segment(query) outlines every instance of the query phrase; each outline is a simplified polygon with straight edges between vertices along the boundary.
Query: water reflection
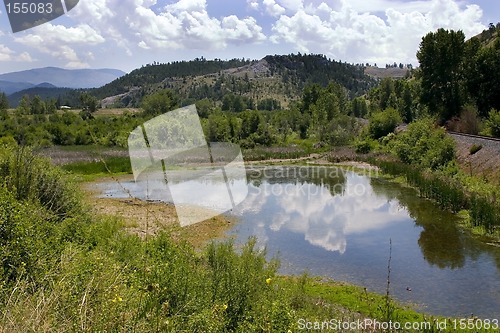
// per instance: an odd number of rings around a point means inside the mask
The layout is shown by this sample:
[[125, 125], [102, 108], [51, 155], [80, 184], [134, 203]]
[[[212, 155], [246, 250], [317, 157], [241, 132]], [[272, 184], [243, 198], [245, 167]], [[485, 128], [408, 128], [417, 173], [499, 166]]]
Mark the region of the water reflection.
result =
[[[322, 178], [320, 174], [309, 174], [292, 179], [276, 177], [281, 172], [271, 172], [266, 175], [256, 179], [251, 188], [247, 199], [239, 206], [237, 214], [245, 215], [245, 218], [260, 217], [262, 211], [273, 211], [269, 216], [270, 222], [267, 228], [261, 221], [255, 224], [254, 234], [258, 236], [260, 243], [265, 244], [269, 238], [267, 233], [285, 230], [304, 235], [304, 239], [311, 244], [322, 248], [328, 251], [335, 251], [343, 254], [347, 249], [347, 235], [365, 233], [385, 228], [392, 224], [401, 222], [408, 218], [407, 214], [400, 206], [397, 200], [387, 200], [386, 197], [375, 195], [369, 179], [354, 173], [338, 173], [337, 177]], [[339, 169], [331, 169], [330, 172], [338, 172]]]
[[423, 256], [427, 262], [440, 268], [449, 268], [454, 269], [463, 267], [466, 259], [464, 251], [465, 247], [464, 243], [467, 239], [457, 226], [458, 222], [458, 218], [451, 213], [440, 210], [436, 205], [429, 201], [425, 200], [418, 200], [416, 190], [401, 187], [395, 184], [391, 184], [379, 179], [371, 179], [371, 185], [376, 193], [398, 201], [408, 212], [410, 217], [414, 220], [415, 224], [422, 227], [418, 241]]

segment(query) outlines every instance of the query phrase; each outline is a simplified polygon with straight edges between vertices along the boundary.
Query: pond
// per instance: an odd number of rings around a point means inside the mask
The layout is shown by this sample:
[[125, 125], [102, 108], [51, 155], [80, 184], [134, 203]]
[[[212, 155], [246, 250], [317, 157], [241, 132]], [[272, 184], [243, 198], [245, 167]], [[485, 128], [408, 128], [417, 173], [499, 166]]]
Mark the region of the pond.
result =
[[[314, 276], [323, 276], [363, 286], [370, 291], [385, 293], [388, 273], [388, 261], [390, 256], [390, 294], [399, 301], [413, 304], [416, 309], [431, 314], [464, 318], [473, 315], [487, 319], [497, 318], [500, 311], [500, 248], [476, 240], [457, 226], [457, 216], [441, 210], [432, 202], [419, 198], [416, 191], [377, 177], [370, 177], [332, 167], [309, 167], [291, 166], [263, 167], [248, 170], [248, 194], [245, 200], [229, 213], [240, 220], [228, 233], [239, 245], [255, 235], [260, 246], [266, 247], [269, 258], [277, 256], [281, 262], [281, 274], [301, 274], [305, 271]], [[144, 194], [132, 181], [119, 184], [113, 182], [100, 184], [101, 193], [107, 197], [127, 197], [121, 187], [128, 189], [135, 196], [144, 198]], [[203, 181], [190, 180], [191, 186], [198, 185], [198, 196], [220, 190], [221, 185], [214, 181]]]

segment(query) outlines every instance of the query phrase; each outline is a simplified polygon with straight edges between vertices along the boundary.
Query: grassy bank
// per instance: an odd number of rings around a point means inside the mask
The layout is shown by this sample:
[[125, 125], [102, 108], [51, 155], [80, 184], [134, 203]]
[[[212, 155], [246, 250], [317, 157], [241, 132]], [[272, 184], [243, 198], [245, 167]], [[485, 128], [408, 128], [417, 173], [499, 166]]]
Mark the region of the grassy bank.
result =
[[402, 179], [404, 183], [417, 189], [420, 196], [434, 201], [443, 209], [457, 213], [464, 218], [464, 226], [477, 235], [486, 236], [500, 242], [500, 203], [496, 201], [495, 196], [488, 193], [473, 191], [463, 185], [459, 180], [450, 178], [440, 173], [433, 173], [414, 166], [409, 165], [396, 161], [381, 160], [370, 158], [368, 162], [379, 167], [383, 173]]

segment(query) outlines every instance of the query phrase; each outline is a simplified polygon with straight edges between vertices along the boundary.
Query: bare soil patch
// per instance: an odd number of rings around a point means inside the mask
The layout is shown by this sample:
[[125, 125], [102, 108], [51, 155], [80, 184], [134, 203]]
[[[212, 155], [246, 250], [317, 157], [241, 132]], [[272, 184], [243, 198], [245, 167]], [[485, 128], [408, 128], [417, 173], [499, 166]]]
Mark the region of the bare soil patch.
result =
[[[158, 202], [150, 202], [132, 198], [123, 199], [97, 198], [98, 193], [93, 188], [92, 183], [87, 183], [82, 187], [86, 194], [86, 200], [96, 214], [122, 218], [125, 223], [126, 230], [143, 238], [152, 237], [159, 233], [162, 230], [170, 232], [173, 238], [179, 241], [187, 241], [195, 247], [200, 248], [211, 240], [223, 237], [225, 231], [229, 229], [237, 221], [223, 215], [217, 216], [199, 223], [184, 227], [181, 227], [173, 204]], [[108, 181], [112, 179], [104, 178], [99, 180], [99, 182]]]

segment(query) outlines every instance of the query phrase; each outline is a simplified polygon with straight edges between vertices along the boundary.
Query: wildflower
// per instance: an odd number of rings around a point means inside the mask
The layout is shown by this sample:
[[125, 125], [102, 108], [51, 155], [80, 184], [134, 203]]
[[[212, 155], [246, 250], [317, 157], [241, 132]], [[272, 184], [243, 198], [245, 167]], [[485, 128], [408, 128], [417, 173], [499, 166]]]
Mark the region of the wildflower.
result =
[[269, 284], [273, 281], [272, 280], [271, 278], [267, 278], [266, 281], [267, 284]]
[[224, 303], [223, 308], [225, 311], [228, 307], [228, 305], [226, 304], [225, 305]]

